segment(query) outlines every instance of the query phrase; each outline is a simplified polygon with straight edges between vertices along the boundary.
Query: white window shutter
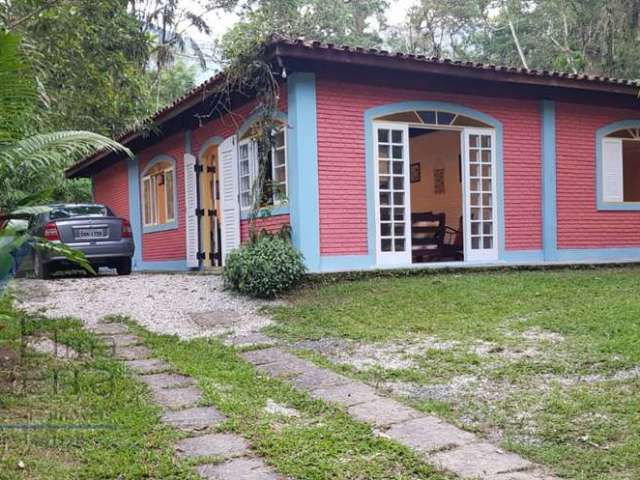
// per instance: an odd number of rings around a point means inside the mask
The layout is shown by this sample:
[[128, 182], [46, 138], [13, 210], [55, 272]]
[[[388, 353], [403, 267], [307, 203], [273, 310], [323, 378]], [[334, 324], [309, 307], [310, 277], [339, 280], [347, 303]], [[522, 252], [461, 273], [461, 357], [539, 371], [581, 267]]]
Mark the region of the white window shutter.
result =
[[197, 187], [196, 189], [197, 176], [195, 171], [196, 157], [191, 154], [184, 154], [184, 161], [185, 200], [185, 217], [186, 259], [188, 268], [195, 268], [199, 266], [198, 257], [198, 217], [196, 216], [197, 200]]
[[221, 244], [224, 266], [226, 255], [236, 248], [240, 246], [241, 241], [240, 234], [240, 210], [238, 194], [238, 161], [236, 137], [233, 136], [226, 139], [220, 146], [220, 170], [221, 174], [220, 189], [222, 216], [221, 236], [222, 240]]
[[624, 202], [623, 174], [623, 159], [622, 140], [613, 138], [605, 138], [603, 142], [602, 163], [602, 194], [604, 202]]

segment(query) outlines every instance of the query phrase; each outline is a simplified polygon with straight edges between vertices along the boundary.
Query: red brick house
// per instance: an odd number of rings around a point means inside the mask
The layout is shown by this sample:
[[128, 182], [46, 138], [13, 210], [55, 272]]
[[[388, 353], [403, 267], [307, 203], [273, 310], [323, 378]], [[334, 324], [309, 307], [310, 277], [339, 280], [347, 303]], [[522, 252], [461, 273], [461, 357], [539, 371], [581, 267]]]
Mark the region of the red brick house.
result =
[[[290, 223], [295, 246], [303, 252], [309, 270], [317, 272], [431, 265], [508, 264], [559, 262], [640, 261], [640, 106], [636, 82], [590, 76], [510, 68], [299, 41], [276, 39], [269, 43], [266, 54], [281, 82], [279, 128], [268, 161], [273, 194], [266, 201], [271, 214], [259, 224], [270, 231]], [[118, 139], [137, 155], [133, 160], [102, 152], [69, 167], [68, 177], [92, 177], [95, 198], [131, 221], [137, 246], [134, 268], [141, 270], [185, 270], [223, 263], [225, 254], [246, 240], [251, 186], [256, 174], [256, 147], [250, 129], [257, 116], [254, 99], [236, 94], [227, 113], [208, 116], [221, 76], [215, 76], [154, 115], [157, 132], [130, 131]]]

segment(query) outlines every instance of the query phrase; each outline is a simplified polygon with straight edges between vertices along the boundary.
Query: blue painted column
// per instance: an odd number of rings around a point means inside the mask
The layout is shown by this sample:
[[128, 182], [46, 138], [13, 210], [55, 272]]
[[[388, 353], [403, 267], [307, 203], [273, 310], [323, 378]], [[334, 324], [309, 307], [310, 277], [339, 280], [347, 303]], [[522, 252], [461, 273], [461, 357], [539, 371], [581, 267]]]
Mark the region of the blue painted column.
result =
[[133, 268], [138, 271], [142, 266], [142, 223], [140, 203], [140, 188], [139, 167], [138, 156], [127, 160], [128, 172], [129, 213], [130, 220], [135, 247], [135, 252], [133, 258]]
[[288, 138], [289, 201], [292, 231], [294, 244], [304, 255], [306, 265], [311, 272], [318, 272], [320, 268], [319, 190], [318, 171], [316, 82], [315, 73], [292, 73], [287, 81], [288, 89], [288, 119], [290, 127]]
[[543, 100], [541, 105], [542, 115], [542, 189], [543, 245], [543, 253], [545, 261], [553, 261], [558, 259], [557, 242], [557, 196], [556, 173], [556, 121], [555, 102], [548, 100]]

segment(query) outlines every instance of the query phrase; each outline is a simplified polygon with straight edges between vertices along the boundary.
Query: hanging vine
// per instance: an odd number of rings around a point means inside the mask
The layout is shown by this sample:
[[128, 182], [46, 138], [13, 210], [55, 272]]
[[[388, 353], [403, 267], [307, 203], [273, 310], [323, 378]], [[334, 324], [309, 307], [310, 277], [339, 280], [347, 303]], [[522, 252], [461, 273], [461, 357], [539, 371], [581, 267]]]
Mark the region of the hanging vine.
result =
[[205, 118], [227, 114], [236, 122], [236, 128], [245, 119], [233, 111], [234, 98], [255, 99], [254, 113], [257, 114], [257, 120], [252, 124], [249, 134], [256, 143], [258, 160], [258, 171], [251, 188], [251, 207], [249, 217], [249, 235], [252, 242], [258, 237], [257, 220], [269, 216], [272, 212], [265, 202], [266, 196], [271, 194], [273, 187], [267, 182], [268, 176], [269, 155], [274, 143], [274, 133], [282, 124], [277, 118], [280, 95], [280, 83], [277, 77], [282, 77], [266, 59], [266, 47], [269, 42], [259, 42], [254, 46], [237, 55], [232, 62], [227, 65], [222, 75], [222, 82], [215, 86], [212, 106], [206, 115], [200, 116], [201, 124]]

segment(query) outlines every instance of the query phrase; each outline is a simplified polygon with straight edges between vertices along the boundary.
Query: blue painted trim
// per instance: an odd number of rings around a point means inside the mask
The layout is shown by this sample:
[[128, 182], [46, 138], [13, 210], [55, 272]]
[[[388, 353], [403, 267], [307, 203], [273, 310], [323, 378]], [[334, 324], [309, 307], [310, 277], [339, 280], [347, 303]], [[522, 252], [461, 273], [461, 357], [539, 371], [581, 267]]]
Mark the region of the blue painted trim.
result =
[[139, 271], [172, 272], [188, 271], [186, 260], [175, 260], [173, 261], [165, 261], [143, 262], [141, 264], [137, 270]]
[[317, 131], [316, 79], [314, 73], [292, 73], [287, 80], [289, 121], [290, 128], [287, 146], [289, 182], [289, 202], [293, 240], [294, 244], [304, 256], [307, 268], [312, 272], [320, 271], [320, 230]]
[[349, 255], [345, 256], [322, 256], [320, 260], [320, 272], [336, 272], [345, 271], [364, 270], [373, 268], [374, 266], [369, 255]]
[[[259, 212], [257, 217], [258, 219], [262, 218], [266, 218], [283, 215], [290, 214], [290, 209], [289, 205], [285, 205], [267, 209], [260, 210], [266, 214], [263, 217]], [[248, 220], [251, 215], [251, 210], [246, 210], [241, 212], [241, 220]]]
[[209, 147], [213, 146], [217, 146], [223, 143], [224, 138], [220, 136], [213, 136], [208, 139], [203, 143], [198, 152], [197, 161], [200, 162], [203, 156], [206, 152]]
[[367, 207], [368, 239], [368, 255], [372, 266], [377, 263], [376, 256], [375, 193], [376, 189], [375, 182], [373, 123], [376, 118], [387, 115], [413, 110], [440, 110], [455, 113], [476, 119], [490, 126], [495, 130], [496, 142], [497, 204], [499, 227], [499, 235], [498, 242], [499, 258], [503, 258], [505, 254], [504, 246], [505, 238], [504, 197], [503, 139], [503, 127], [500, 121], [482, 112], [474, 110], [464, 106], [452, 103], [435, 101], [408, 101], [371, 108], [364, 113], [366, 165]]
[[[175, 158], [165, 154], [161, 154], [152, 158], [143, 171], [138, 181], [140, 192], [143, 192], [142, 181], [147, 172], [160, 162], [170, 162], [173, 167], [173, 181], [174, 189], [173, 189], [175, 217], [173, 221], [161, 225], [145, 226], [143, 224], [143, 234], [149, 234], [172, 230], [176, 230], [178, 227], [178, 220], [179, 216], [178, 207], [178, 200], [177, 193], [178, 189], [177, 184], [177, 163]], [[140, 201], [140, 205], [142, 205], [142, 201]]]
[[552, 261], [557, 259], [557, 182], [556, 177], [557, 173], [556, 166], [556, 117], [555, 102], [547, 100], [543, 100], [541, 104], [542, 124], [541, 141], [542, 139], [542, 208], [543, 230], [543, 251], [545, 260]]
[[168, 223], [160, 225], [148, 226], [143, 226], [143, 234], [150, 234], [167, 231], [176, 230], [178, 227], [177, 221], [173, 221]]
[[[238, 131], [238, 138], [241, 139], [257, 121], [261, 118], [262, 112], [258, 110], [248, 117], [243, 123], [240, 127]], [[286, 124], [288, 123], [288, 115], [283, 112], [280, 111], [276, 112], [274, 118]], [[291, 79], [288, 81], [291, 82]]]
[[142, 236], [142, 222], [140, 204], [139, 161], [137, 156], [127, 160], [128, 174], [129, 206], [129, 220], [131, 224], [135, 248], [134, 255], [132, 259], [134, 269], [138, 268], [142, 262], [142, 251], [143, 247]]
[[619, 261], [640, 261], [640, 248], [612, 248], [608, 249], [566, 249], [558, 250], [558, 256], [557, 260], [567, 262], [588, 262]]
[[640, 202], [629, 202], [619, 203], [605, 202], [602, 198], [602, 162], [603, 140], [604, 137], [618, 130], [629, 128], [640, 128], [640, 120], [628, 120], [620, 121], [606, 125], [596, 131], [596, 202], [598, 210], [609, 211], [640, 211]]
[[509, 263], [544, 262], [544, 250], [523, 250], [519, 251], [507, 250], [503, 254], [502, 261]]

